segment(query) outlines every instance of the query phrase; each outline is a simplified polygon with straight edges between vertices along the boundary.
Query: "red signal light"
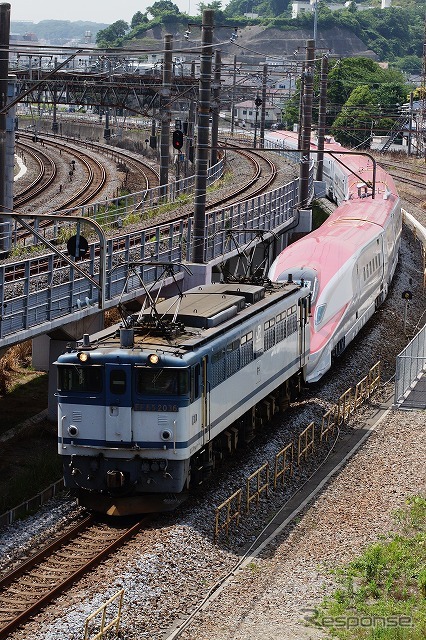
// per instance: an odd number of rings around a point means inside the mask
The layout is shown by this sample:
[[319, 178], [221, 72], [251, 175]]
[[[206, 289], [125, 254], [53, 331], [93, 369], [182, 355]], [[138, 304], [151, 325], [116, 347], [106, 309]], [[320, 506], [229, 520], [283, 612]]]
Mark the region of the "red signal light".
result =
[[180, 150], [183, 146], [183, 132], [179, 130], [175, 130], [173, 131], [172, 142], [173, 148]]

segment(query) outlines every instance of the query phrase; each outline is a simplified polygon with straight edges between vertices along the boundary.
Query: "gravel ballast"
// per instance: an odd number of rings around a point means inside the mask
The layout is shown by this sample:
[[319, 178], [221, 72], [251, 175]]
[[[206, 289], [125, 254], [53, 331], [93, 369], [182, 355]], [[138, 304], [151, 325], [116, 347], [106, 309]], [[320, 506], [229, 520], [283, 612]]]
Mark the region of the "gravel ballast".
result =
[[[418, 248], [409, 232], [405, 232], [400, 262], [389, 298], [334, 369], [318, 384], [309, 389], [302, 399], [235, 461], [233, 467], [217, 476], [200, 496], [196, 496], [171, 516], [162, 515], [148, 530], [143, 532], [19, 631], [9, 636], [13, 640], [75, 640], [82, 637], [85, 618], [121, 588], [126, 589], [121, 628], [127, 640], [161, 640], [181, 616], [188, 615], [216, 583], [236, 565], [245, 546], [251, 542], [271, 516], [310, 475], [318, 461], [308, 464], [283, 491], [275, 492], [248, 516], [242, 518], [239, 529], [227, 540], [222, 537], [216, 546], [213, 542], [214, 508], [245, 482], [245, 478], [280, 449], [294, 433], [298, 433], [312, 420], [318, 421], [323, 413], [344, 391], [362, 378], [378, 359], [383, 363], [384, 390], [358, 413], [348, 430], [366, 424], [378, 401], [390, 396], [396, 355], [407, 342], [403, 332], [403, 309], [401, 295], [411, 281], [413, 300], [408, 313], [408, 331], [413, 333], [424, 324], [424, 293], [421, 287], [421, 265]], [[311, 610], [335, 586], [329, 570], [349, 561], [365, 547], [393, 527], [392, 512], [414, 493], [425, 493], [425, 412], [408, 412], [392, 410], [374, 429], [361, 448], [296, 522], [284, 530], [277, 541], [269, 546], [230, 582], [181, 636], [187, 640], [305, 640], [325, 637], [322, 632], [309, 626], [305, 619]], [[61, 520], [76, 515], [73, 505], [56, 503], [39, 514], [8, 529], [0, 536], [0, 557], [3, 565], [10, 563], [32, 536], [40, 539], [49, 535], [54, 509]]]

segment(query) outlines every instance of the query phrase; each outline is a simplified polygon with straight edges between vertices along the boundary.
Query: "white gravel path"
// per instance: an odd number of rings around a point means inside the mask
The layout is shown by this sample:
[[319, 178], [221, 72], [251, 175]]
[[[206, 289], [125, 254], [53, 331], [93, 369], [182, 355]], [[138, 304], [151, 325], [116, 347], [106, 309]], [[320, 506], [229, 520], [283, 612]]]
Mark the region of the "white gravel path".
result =
[[203, 640], [213, 637], [218, 640], [308, 640], [327, 636], [320, 631], [307, 625], [306, 619], [326, 593], [330, 593], [334, 584], [328, 570], [346, 564], [382, 534], [396, 526], [391, 516], [394, 510], [403, 506], [406, 498], [416, 493], [426, 495], [426, 421], [424, 412], [400, 412], [393, 412], [379, 425], [358, 454], [308, 509], [296, 525], [287, 529], [280, 537], [278, 545], [241, 572], [230, 586], [182, 636], [186, 640]]

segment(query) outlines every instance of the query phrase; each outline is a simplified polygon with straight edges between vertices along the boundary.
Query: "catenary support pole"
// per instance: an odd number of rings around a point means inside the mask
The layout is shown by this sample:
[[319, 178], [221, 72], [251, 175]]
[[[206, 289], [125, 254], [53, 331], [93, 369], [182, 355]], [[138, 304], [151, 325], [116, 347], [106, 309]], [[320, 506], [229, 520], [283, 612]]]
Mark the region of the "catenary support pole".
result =
[[300, 149], [302, 145], [303, 120], [304, 91], [305, 79], [305, 61], [302, 64], [302, 71], [300, 81], [299, 109], [298, 135], [298, 148]]
[[237, 57], [238, 56], [234, 55], [233, 60], [233, 81], [232, 85], [231, 108], [231, 137], [234, 133], [235, 121], [235, 108], [236, 86], [237, 64]]
[[170, 103], [171, 95], [172, 65], [172, 54], [173, 36], [167, 33], [164, 37], [163, 83], [161, 93], [161, 101], [160, 120], [161, 124], [160, 143], [160, 186], [164, 189], [159, 191], [163, 197], [168, 181], [169, 159], [171, 107]]
[[267, 85], [268, 65], [264, 63], [263, 67], [262, 82], [262, 103], [261, 108], [260, 131], [260, 148], [264, 148], [265, 130], [266, 106], [266, 95]]
[[211, 141], [211, 166], [214, 166], [218, 160], [218, 142], [219, 122], [220, 100], [221, 78], [221, 52], [218, 50], [215, 51], [214, 68], [214, 81], [212, 86], [213, 94], [211, 109], [212, 116]]
[[318, 140], [317, 147], [319, 152], [317, 156], [317, 168], [316, 179], [321, 182], [323, 178], [324, 140], [326, 124], [327, 91], [328, 60], [328, 54], [326, 54], [322, 57], [321, 66], [320, 91], [318, 128]]
[[300, 208], [303, 209], [308, 206], [309, 192], [309, 176], [310, 154], [312, 119], [313, 86], [314, 68], [315, 44], [313, 40], [308, 40], [306, 48], [306, 61], [304, 79], [305, 77], [304, 88], [303, 113], [302, 120], [303, 124], [302, 131], [302, 139], [301, 143], [302, 155], [300, 163]]
[[[9, 56], [10, 20], [10, 15], [11, 5], [8, 3], [0, 3], [0, 109], [5, 109], [8, 97], [8, 78]], [[0, 112], [0, 211], [7, 208], [6, 195], [6, 112]], [[8, 251], [10, 243], [9, 222], [0, 215], [0, 254]]]
[[206, 8], [203, 12], [202, 25], [202, 36], [201, 40], [202, 50], [200, 58], [199, 103], [197, 131], [196, 164], [194, 217], [193, 246], [193, 262], [201, 264], [205, 262], [205, 211], [209, 148], [209, 124], [211, 89], [213, 24], [214, 11]]
[[[191, 99], [189, 105], [187, 127], [186, 147], [185, 160], [185, 175], [187, 176], [194, 173], [194, 169], [189, 169], [190, 165], [190, 161], [193, 168], [194, 166], [194, 158], [193, 158], [195, 138], [194, 137], [195, 119], [196, 91], [194, 86], [194, 94]], [[191, 66], [191, 77], [195, 79], [195, 61], [192, 61]], [[191, 151], [191, 162], [190, 159], [190, 149]]]

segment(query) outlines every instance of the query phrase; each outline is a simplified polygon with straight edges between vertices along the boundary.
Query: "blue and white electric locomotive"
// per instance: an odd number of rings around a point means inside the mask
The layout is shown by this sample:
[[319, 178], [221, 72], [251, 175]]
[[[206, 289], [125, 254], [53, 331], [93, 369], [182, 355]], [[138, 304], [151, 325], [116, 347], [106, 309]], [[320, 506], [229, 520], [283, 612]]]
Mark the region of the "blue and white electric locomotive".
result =
[[81, 504], [114, 515], [172, 509], [180, 502], [191, 485], [199, 483], [214, 468], [217, 457], [235, 448], [238, 442], [251, 440], [256, 424], [256, 406], [273, 393], [283, 392], [288, 394], [291, 384], [303, 376], [309, 353], [309, 291], [294, 282], [262, 286], [243, 284], [214, 284], [197, 287], [131, 317], [124, 327], [98, 340], [90, 342], [88, 335], [73, 349], [58, 358], [58, 448], [63, 460], [65, 485], [77, 492]]

